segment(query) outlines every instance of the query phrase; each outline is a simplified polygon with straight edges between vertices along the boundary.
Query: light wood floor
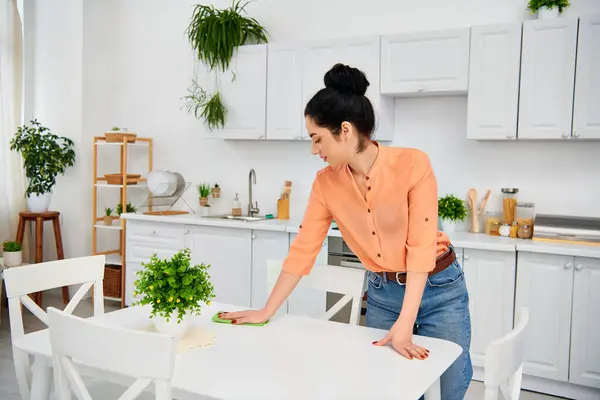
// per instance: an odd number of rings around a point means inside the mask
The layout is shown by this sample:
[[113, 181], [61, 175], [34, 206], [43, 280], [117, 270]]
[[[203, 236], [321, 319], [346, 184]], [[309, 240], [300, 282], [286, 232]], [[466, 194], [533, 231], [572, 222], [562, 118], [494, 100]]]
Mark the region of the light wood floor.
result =
[[[20, 400], [13, 364], [10, 337], [8, 309], [3, 307], [1, 311], [2, 315], [0, 330], [0, 399], [5, 400]], [[26, 333], [45, 328], [45, 325], [24, 308], [24, 324]], [[484, 388], [482, 383], [473, 381], [468, 391], [466, 398], [468, 400], [483, 399]], [[60, 309], [64, 308], [59, 292], [52, 292], [44, 295], [44, 308], [50, 305]], [[91, 316], [93, 312], [92, 304], [90, 299], [81, 302], [74, 312], [77, 316], [87, 317]], [[521, 391], [521, 399], [526, 400], [549, 400], [557, 398], [531, 392]], [[105, 306], [105, 312], [109, 312], [117, 309], [118, 303], [111, 301], [106, 301]]]

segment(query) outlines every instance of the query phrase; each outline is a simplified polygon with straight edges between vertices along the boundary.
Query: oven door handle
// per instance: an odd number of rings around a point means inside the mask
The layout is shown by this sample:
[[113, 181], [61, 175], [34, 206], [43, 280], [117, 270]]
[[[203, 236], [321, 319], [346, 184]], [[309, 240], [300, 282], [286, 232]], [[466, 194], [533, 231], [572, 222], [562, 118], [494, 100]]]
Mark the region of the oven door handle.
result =
[[346, 261], [342, 260], [340, 263], [340, 266], [345, 267], [360, 268], [364, 268], [364, 267], [360, 262], [356, 262]]

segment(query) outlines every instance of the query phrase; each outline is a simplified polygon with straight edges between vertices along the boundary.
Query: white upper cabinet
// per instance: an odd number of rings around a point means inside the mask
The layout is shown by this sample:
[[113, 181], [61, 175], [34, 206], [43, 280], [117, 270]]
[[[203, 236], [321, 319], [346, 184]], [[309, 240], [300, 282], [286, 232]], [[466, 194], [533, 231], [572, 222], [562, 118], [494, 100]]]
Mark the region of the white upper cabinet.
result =
[[574, 103], [573, 124], [573, 137], [585, 139], [600, 139], [600, 15], [586, 16], [580, 18], [579, 27]]
[[[302, 114], [307, 103], [320, 89], [324, 88], [324, 77], [327, 71], [337, 63], [345, 64], [359, 69], [364, 72], [370, 84], [367, 90], [366, 95], [372, 103], [376, 116], [376, 129], [374, 138], [381, 141], [392, 141], [394, 133], [394, 99], [380, 95], [380, 37], [368, 37], [338, 40], [327, 40], [307, 44], [304, 49], [302, 63], [302, 85], [303, 101], [301, 110]], [[302, 139], [310, 139], [302, 121]]]
[[417, 32], [382, 36], [381, 78], [381, 93], [390, 95], [407, 96], [418, 94], [453, 94], [466, 92], [468, 88], [470, 27], [430, 32]]
[[227, 109], [226, 122], [223, 129], [215, 129], [212, 133], [214, 137], [229, 139], [264, 139], [266, 134], [266, 82], [267, 60], [267, 48], [266, 44], [241, 46], [234, 54], [229, 69], [219, 75], [219, 88], [223, 103]]
[[268, 44], [267, 80], [267, 107], [266, 138], [270, 140], [286, 140], [301, 139], [304, 129], [302, 86], [302, 50], [297, 46], [290, 45]]
[[517, 139], [517, 124], [519, 93], [519, 82], [521, 51], [522, 23], [479, 26], [471, 28], [471, 40], [467, 119], [467, 139]]
[[571, 131], [577, 38], [578, 18], [561, 18], [524, 21], [523, 36], [520, 93], [518, 137], [522, 139], [554, 139], [567, 138], [571, 136]]

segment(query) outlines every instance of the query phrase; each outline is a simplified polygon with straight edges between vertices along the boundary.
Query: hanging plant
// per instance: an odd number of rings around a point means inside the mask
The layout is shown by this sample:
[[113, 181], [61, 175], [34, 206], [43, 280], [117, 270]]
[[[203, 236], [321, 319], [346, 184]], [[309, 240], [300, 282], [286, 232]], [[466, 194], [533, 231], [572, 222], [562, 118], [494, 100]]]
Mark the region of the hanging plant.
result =
[[267, 43], [267, 31], [253, 18], [243, 15], [248, 2], [242, 4], [240, 0], [234, 0], [231, 7], [224, 9], [217, 9], [212, 5], [195, 5], [192, 17], [186, 30], [188, 39], [196, 57], [207, 66], [210, 70], [215, 72], [216, 92], [209, 96], [206, 91], [193, 79], [192, 86], [188, 90], [188, 95], [184, 96], [187, 111], [193, 114], [196, 119], [203, 118], [209, 129], [224, 127], [227, 114], [227, 110], [221, 100], [218, 85], [218, 71], [224, 72], [229, 66], [234, 53], [237, 47], [248, 44]]

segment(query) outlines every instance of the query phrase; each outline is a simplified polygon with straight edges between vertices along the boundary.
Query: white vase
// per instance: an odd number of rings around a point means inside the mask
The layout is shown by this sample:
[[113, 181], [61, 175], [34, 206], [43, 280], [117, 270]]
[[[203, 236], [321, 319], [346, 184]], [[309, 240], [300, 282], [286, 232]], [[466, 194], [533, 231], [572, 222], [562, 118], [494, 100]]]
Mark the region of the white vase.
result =
[[48, 209], [50, 204], [51, 198], [52, 193], [48, 193], [40, 194], [31, 194], [27, 199], [27, 204], [29, 211], [34, 212], [46, 212]]
[[21, 265], [22, 263], [22, 251], [8, 252], [6, 250], [3, 254], [4, 266], [7, 267], [16, 267]]
[[455, 232], [456, 227], [458, 223], [454, 221], [446, 219], [441, 219], [442, 227], [443, 232], [447, 233], [451, 233]]
[[550, 9], [545, 6], [544, 6], [539, 9], [537, 13], [538, 15], [538, 19], [549, 19], [558, 18], [559, 14], [558, 6]]
[[188, 331], [190, 326], [190, 316], [186, 314], [178, 324], [178, 319], [175, 313], [172, 313], [170, 317], [168, 323], [165, 317], [158, 315], [152, 317], [153, 322], [155, 328], [157, 332], [173, 336], [176, 339], [180, 339], [184, 337]]

